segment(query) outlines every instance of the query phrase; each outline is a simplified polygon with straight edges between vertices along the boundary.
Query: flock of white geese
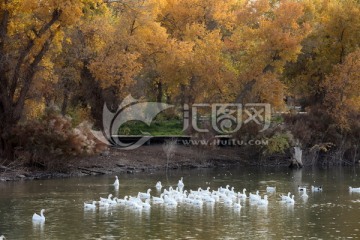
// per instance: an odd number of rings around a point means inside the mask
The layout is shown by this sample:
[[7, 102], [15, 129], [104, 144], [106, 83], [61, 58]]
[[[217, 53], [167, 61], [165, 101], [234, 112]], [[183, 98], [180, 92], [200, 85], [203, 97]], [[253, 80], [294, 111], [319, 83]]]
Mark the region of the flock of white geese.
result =
[[[153, 204], [161, 204], [174, 207], [181, 203], [200, 207], [207, 204], [221, 203], [236, 210], [240, 210], [244, 205], [247, 200], [253, 205], [267, 207], [269, 203], [267, 194], [261, 196], [257, 190], [255, 194], [251, 193], [247, 194], [245, 188], [240, 192], [236, 192], [233, 187], [228, 186], [219, 188], [216, 190], [210, 190], [210, 186], [205, 189], [199, 188], [196, 190], [184, 190], [184, 184], [182, 177], [178, 182], [176, 189], [171, 187], [164, 189], [160, 181], [157, 182], [155, 186], [160, 195], [156, 196], [151, 196], [151, 189], [149, 189], [145, 192], [138, 192], [137, 196], [126, 196], [121, 199], [109, 194], [107, 198], [100, 197], [99, 201], [84, 202], [84, 209], [106, 208], [115, 206], [122, 205], [135, 210], [149, 210]], [[287, 195], [279, 194], [279, 201], [285, 204], [294, 205], [295, 203], [294, 195], [289, 191]], [[41, 209], [40, 215], [35, 213], [33, 214], [32, 221], [45, 221], [44, 209]], [[298, 186], [298, 190], [301, 194], [300, 196], [305, 200], [308, 198], [307, 187], [303, 186]], [[319, 192], [323, 191], [322, 186], [311, 186], [311, 192]], [[267, 186], [266, 192], [272, 194], [276, 193], [276, 187]], [[349, 193], [356, 192], [360, 193], [360, 187], [357, 188], [349, 187]], [[114, 187], [118, 189], [120, 184], [117, 175], [115, 178]]]

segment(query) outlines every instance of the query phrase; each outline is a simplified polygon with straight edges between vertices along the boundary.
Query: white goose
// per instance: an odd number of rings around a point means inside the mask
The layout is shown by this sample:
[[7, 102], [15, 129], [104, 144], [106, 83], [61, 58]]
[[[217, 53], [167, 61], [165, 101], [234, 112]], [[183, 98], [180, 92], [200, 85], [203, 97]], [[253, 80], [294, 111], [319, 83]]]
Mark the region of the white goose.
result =
[[84, 208], [87, 209], [95, 209], [96, 207], [96, 201], [94, 201], [90, 204], [91, 203], [85, 203], [84, 201]]
[[115, 176], [115, 182], [112, 184], [116, 187], [119, 187], [119, 181], [118, 176]]
[[220, 200], [220, 198], [218, 192], [213, 190], [212, 194], [211, 192], [211, 197], [216, 201], [214, 202], [219, 202]]
[[225, 193], [228, 197], [235, 197], [236, 199], [236, 193], [234, 191], [234, 187], [232, 187], [230, 191], [229, 189], [229, 191]]
[[32, 219], [34, 221], [45, 221], [45, 217], [43, 213], [45, 212], [45, 209], [42, 209], [40, 213], [40, 215], [39, 215], [35, 213], [33, 214]]
[[240, 198], [238, 201], [239, 202], [234, 204], [234, 209], [239, 210], [240, 210], [242, 206], [241, 206], [240, 202]]
[[150, 197], [150, 195], [151, 189], [148, 189], [146, 193], [140, 192], [138, 194], [138, 198], [147, 199], [151, 198]]
[[108, 198], [104, 198], [100, 197], [100, 202], [107, 202], [111, 201], [111, 199], [113, 195], [111, 193], [110, 195], [109, 193]]
[[357, 188], [349, 187], [349, 192], [355, 192], [360, 193], [360, 187]]
[[267, 186], [266, 189], [267, 192], [269, 193], [276, 192], [276, 187]]
[[180, 177], [182, 178], [178, 181], [178, 185], [179, 189], [183, 189], [184, 188], [183, 177]]
[[286, 202], [287, 199], [290, 198], [290, 194], [291, 194], [289, 191], [287, 196], [285, 195], [280, 194], [281, 200], [282, 201]]
[[177, 206], [177, 202], [172, 198], [168, 197], [170, 196], [165, 195], [164, 198], [165, 198], [164, 201], [166, 205], [173, 206]]
[[143, 202], [142, 205], [143, 209], [146, 209], [147, 210], [151, 208], [150, 201], [150, 199], [146, 199], [144, 204]]
[[1, 235], [0, 238], [0, 240], [5, 240], [6, 239], [4, 235]]
[[159, 191], [163, 188], [162, 187], [161, 181], [158, 181], [155, 186], [158, 191]]
[[305, 187], [303, 194], [302, 195], [303, 200], [304, 199], [307, 199], [308, 197], [307, 191]]
[[207, 203], [215, 203], [216, 202], [215, 198], [214, 198], [210, 195], [204, 195], [203, 197], [202, 195], [202, 200]]
[[311, 186], [312, 193], [313, 192], [321, 192], [323, 190], [322, 187], [323, 186]]
[[161, 194], [160, 197], [157, 197], [153, 196], [152, 199], [153, 203], [156, 204], [160, 204], [164, 203], [163, 195], [165, 194]]
[[133, 200], [131, 196], [130, 195], [130, 199], [124, 202], [124, 205], [129, 207], [133, 206], [136, 202]]
[[306, 187], [298, 185], [298, 191], [301, 192], [306, 191]]
[[259, 200], [257, 203], [258, 205], [267, 206], [268, 204], [268, 196], [266, 195], [264, 195], [264, 198]]
[[292, 195], [291, 199], [289, 196], [286, 200], [286, 203], [290, 204], [294, 204], [295, 203], [294, 199], [294, 195]]
[[112, 199], [108, 200], [107, 204], [108, 203], [110, 205], [116, 205], [118, 203], [118, 199], [119, 198], [115, 197]]
[[231, 198], [227, 197], [223, 197], [223, 203], [226, 205], [232, 205], [233, 204], [233, 200]]
[[247, 197], [246, 193], [246, 189], [244, 187], [243, 189], [243, 193], [238, 192], [240, 193], [238, 193], [238, 198], [242, 199], [246, 199]]
[[121, 205], [125, 205], [127, 201], [128, 197], [129, 196], [124, 196], [124, 198], [122, 199], [117, 199], [117, 203]]
[[196, 206], [202, 206], [203, 205], [203, 201], [198, 197], [197, 197], [193, 199], [192, 204]]
[[144, 203], [139, 203], [133, 202], [133, 204], [131, 206], [132, 209], [137, 210], [142, 210], [143, 209], [143, 205], [142, 204]]
[[230, 185], [226, 185], [226, 187], [225, 188], [221, 187], [218, 189], [218, 192], [223, 194], [227, 194], [225, 193], [231, 190], [229, 190]]
[[250, 193], [249, 196], [250, 200], [253, 201], [259, 201], [261, 198], [260, 194], [259, 196], [259, 192], [257, 189], [256, 194], [254, 194]]
[[141, 203], [142, 201], [140, 197], [139, 196], [135, 197], [131, 196], [129, 197], [129, 201], [130, 201], [138, 203]]
[[109, 202], [107, 201], [99, 201], [98, 204], [99, 202], [99, 207], [105, 207], [106, 208], [110, 206]]

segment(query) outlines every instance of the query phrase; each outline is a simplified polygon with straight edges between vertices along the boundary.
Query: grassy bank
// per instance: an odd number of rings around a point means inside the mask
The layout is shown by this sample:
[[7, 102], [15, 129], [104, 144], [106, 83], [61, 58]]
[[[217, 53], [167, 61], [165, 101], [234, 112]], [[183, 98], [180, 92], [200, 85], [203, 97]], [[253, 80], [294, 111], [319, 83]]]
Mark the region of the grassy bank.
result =
[[183, 124], [181, 120], [174, 119], [172, 120], [160, 121], [156, 121], [152, 122], [150, 126], [142, 122], [138, 121], [131, 121], [124, 124], [120, 127], [119, 132], [120, 135], [144, 135], [144, 133], [149, 133], [154, 136], [176, 135], [179, 136], [183, 135], [182, 128], [183, 128]]

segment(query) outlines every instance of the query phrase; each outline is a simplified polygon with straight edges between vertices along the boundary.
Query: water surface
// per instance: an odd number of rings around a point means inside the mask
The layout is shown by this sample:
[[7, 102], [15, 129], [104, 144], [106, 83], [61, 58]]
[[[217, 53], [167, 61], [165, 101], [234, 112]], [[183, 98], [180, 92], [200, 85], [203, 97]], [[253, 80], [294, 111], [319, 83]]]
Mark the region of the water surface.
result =
[[[0, 235], [4, 234], [7, 239], [297, 239], [360, 239], [360, 193], [349, 193], [348, 186], [360, 187], [359, 175], [360, 168], [305, 169], [297, 171], [269, 168], [238, 168], [236, 169], [209, 169], [173, 171], [166, 176], [165, 172], [130, 175], [119, 175], [120, 187], [117, 192], [112, 185], [115, 176], [104, 176], [32, 181], [0, 183]], [[228, 184], [238, 191], [245, 187], [250, 193], [260, 189], [261, 195], [265, 194], [266, 186], [277, 186], [277, 193], [269, 195], [269, 207], [253, 205], [246, 201], [240, 211], [218, 202], [214, 205], [206, 204], [202, 207], [197, 207], [181, 204], [174, 208], [161, 205], [152, 205], [151, 211], [137, 211], [121, 206], [91, 210], [84, 210], [83, 203], [105, 197], [110, 193], [120, 198], [126, 195], [136, 196], [139, 191], [144, 192], [150, 187], [152, 195], [159, 196], [154, 186], [160, 180], [165, 187], [176, 186], [179, 177], [184, 177], [185, 189], [195, 190], [199, 187], [215, 189]], [[297, 185], [322, 185], [325, 191], [316, 193], [308, 192], [308, 200], [304, 201], [297, 190]], [[280, 203], [278, 194], [290, 192], [295, 194], [295, 206]], [[42, 207], [46, 209], [46, 220], [44, 224], [33, 223], [31, 219], [34, 212], [39, 212]]]

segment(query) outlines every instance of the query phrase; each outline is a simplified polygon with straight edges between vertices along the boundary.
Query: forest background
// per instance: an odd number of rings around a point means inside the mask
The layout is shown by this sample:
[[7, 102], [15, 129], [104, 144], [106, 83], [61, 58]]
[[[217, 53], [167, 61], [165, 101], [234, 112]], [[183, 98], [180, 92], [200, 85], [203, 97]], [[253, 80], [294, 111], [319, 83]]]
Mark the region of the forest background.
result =
[[[104, 151], [104, 146], [94, 138], [89, 129], [101, 129], [104, 102], [110, 110], [116, 111], [121, 100], [130, 94], [136, 98], [150, 101], [171, 103], [180, 106], [198, 103], [268, 103], [272, 105], [273, 116], [271, 128], [261, 134], [255, 126], [244, 127], [237, 133], [239, 137], [248, 139], [262, 137], [270, 140], [267, 146], [239, 147], [239, 153], [261, 161], [287, 156], [293, 146], [301, 146], [305, 151], [308, 164], [354, 164], [359, 161], [360, 113], [360, 1], [354, 0], [122, 0], [115, 1], [107, 0], [0, 0], [0, 154], [3, 163], [19, 162], [26, 165], [47, 167], [52, 159], [71, 156], [96, 154]], [[165, 124], [172, 121], [182, 121], [182, 108], [166, 112], [158, 117], [155, 122]], [[297, 105], [305, 115], [296, 111]]]

